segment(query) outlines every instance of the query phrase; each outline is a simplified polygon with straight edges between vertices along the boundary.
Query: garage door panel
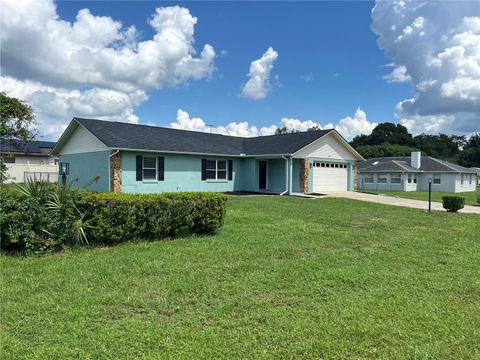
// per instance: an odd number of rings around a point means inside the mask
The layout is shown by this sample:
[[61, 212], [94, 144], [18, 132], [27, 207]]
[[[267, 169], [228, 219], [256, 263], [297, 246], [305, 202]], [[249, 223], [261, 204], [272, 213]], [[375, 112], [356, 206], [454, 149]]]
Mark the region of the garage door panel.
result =
[[314, 162], [313, 171], [313, 192], [343, 191], [348, 191], [348, 171], [345, 164], [339, 164], [324, 162]]

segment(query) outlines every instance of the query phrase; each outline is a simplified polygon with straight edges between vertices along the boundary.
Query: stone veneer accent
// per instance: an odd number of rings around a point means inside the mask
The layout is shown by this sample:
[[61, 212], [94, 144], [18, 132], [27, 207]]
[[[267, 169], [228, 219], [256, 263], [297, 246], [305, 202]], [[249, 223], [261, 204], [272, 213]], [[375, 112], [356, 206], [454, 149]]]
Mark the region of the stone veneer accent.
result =
[[301, 159], [300, 172], [300, 191], [306, 195], [309, 191], [309, 186], [308, 182], [309, 178], [309, 161], [305, 159]]
[[121, 180], [122, 176], [121, 157], [121, 152], [119, 152], [114, 155], [110, 157], [110, 191], [113, 192], [121, 192], [122, 188]]

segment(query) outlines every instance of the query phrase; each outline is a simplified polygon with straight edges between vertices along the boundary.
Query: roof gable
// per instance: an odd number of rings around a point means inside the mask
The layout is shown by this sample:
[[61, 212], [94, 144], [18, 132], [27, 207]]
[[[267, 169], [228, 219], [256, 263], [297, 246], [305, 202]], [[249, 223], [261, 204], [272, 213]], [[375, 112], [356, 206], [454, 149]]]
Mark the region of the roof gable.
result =
[[350, 160], [365, 160], [335, 129], [326, 130], [326, 131], [321, 137], [303, 147], [295, 152], [294, 156], [300, 158], [312, 157], [327, 158], [338, 158]]

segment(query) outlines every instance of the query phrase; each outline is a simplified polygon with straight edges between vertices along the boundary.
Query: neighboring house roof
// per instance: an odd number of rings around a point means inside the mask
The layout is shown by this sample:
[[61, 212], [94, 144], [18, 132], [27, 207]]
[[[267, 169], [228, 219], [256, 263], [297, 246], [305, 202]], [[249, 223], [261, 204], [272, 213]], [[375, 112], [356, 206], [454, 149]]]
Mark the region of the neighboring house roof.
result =
[[[69, 126], [58, 142], [58, 146], [51, 152], [57, 153], [68, 136], [73, 130], [69, 130], [75, 122], [81, 125], [108, 147], [112, 149], [122, 149], [204, 154], [227, 155], [239, 156], [272, 155], [289, 155], [294, 153], [331, 132], [336, 132], [332, 129], [277, 135], [254, 137], [240, 137], [152, 126], [133, 124], [122, 122], [115, 122], [91, 119], [74, 118]], [[362, 157], [339, 135], [345, 145], [360, 158]]]
[[421, 165], [419, 169], [413, 168], [410, 164], [411, 159], [410, 155], [405, 157], [394, 157], [374, 158], [358, 163], [358, 171], [361, 172], [432, 172], [475, 173], [474, 170], [467, 168], [428, 156], [421, 156]]
[[35, 141], [33, 140], [29, 141], [14, 139], [0, 139], [0, 152], [5, 153], [10, 153], [33, 154], [48, 154], [49, 151], [54, 148], [56, 142], [42, 141]]
[[476, 175], [480, 175], [480, 168], [478, 167], [471, 167], [470, 169], [475, 172], [478, 174]]

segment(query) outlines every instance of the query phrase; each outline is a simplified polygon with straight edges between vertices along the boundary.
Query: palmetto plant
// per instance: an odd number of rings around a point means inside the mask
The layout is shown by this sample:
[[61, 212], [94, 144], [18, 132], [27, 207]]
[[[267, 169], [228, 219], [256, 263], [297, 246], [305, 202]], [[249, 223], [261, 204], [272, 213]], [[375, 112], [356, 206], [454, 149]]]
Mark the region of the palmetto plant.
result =
[[70, 219], [68, 225], [70, 228], [70, 241], [75, 245], [88, 245], [88, 239], [85, 230], [90, 227], [89, 222], [85, 220], [85, 215], [77, 208], [74, 196], [74, 192], [71, 187], [70, 183], [65, 185], [59, 185], [50, 195], [45, 204], [50, 215], [59, 219], [64, 218]]
[[35, 198], [40, 200], [51, 218], [54, 219], [54, 224], [53, 229], [44, 227], [40, 229], [42, 233], [54, 238], [61, 236], [63, 239], [64, 235], [73, 245], [83, 245], [88, 244], [86, 229], [90, 227], [89, 222], [85, 219], [85, 215], [80, 211], [76, 205], [75, 193], [70, 184], [54, 186], [48, 183], [40, 181], [35, 181], [28, 178], [24, 185], [16, 185], [16, 190], [24, 196], [31, 198]]
[[31, 197], [40, 198], [45, 192], [49, 184], [43, 181], [36, 181], [31, 178], [27, 178], [24, 184], [15, 184], [15, 185], [14, 189], [19, 193], [27, 197]]

